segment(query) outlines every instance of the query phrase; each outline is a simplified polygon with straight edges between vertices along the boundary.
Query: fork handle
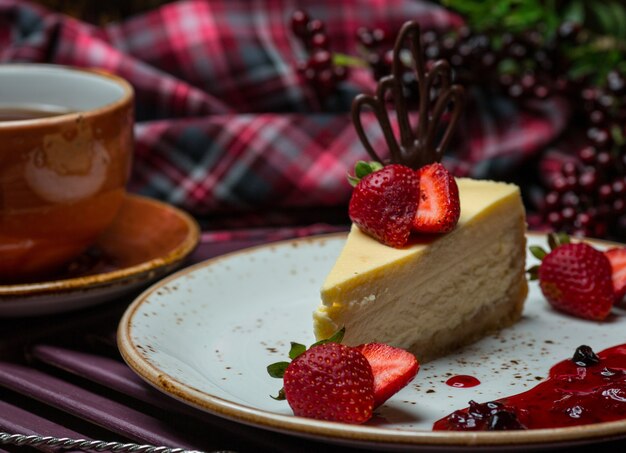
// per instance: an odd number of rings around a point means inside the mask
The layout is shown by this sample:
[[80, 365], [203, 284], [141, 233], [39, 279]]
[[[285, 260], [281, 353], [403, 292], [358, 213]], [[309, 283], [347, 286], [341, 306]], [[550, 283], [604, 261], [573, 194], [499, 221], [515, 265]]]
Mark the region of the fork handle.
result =
[[[19, 446], [28, 446], [33, 447], [44, 446], [68, 449], [76, 449], [84, 451], [109, 451], [117, 453], [202, 453], [204, 452], [193, 450], [188, 450], [180, 448], [172, 448], [163, 446], [143, 445], [131, 443], [109, 442], [98, 440], [77, 439], [63, 438], [48, 436], [13, 434], [4, 432], [0, 432], [0, 444], [7, 444]], [[217, 451], [211, 453], [236, 453], [227, 451]]]

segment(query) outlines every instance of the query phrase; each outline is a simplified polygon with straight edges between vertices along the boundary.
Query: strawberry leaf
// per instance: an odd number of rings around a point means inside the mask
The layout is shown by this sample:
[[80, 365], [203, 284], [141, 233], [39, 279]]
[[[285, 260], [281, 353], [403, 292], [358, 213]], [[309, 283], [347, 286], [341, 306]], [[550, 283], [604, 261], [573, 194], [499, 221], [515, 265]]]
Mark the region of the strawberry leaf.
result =
[[295, 342], [291, 342], [291, 348], [289, 352], [289, 358], [293, 360], [306, 351], [306, 346]]
[[348, 181], [352, 187], [356, 187], [360, 181], [360, 178], [358, 178], [349, 174], [347, 176]]
[[326, 339], [319, 340], [319, 341], [311, 345], [311, 347], [317, 346], [319, 345], [333, 342], [334, 343], [340, 343], [343, 339], [345, 332], [345, 327], [342, 327], [341, 329], [336, 332], [330, 337]]
[[563, 245], [571, 243], [570, 242], [569, 234], [561, 232], [556, 234], [557, 240], [559, 245]]
[[368, 162], [362, 161], [358, 161], [355, 167], [355, 176], [359, 178], [363, 178], [369, 174], [379, 170], [383, 167], [379, 162], [374, 161]]
[[553, 250], [557, 248], [559, 244], [556, 236], [554, 233], [550, 233], [547, 238], [549, 247], [550, 247], [550, 250]]
[[529, 249], [533, 256], [538, 259], [541, 260], [547, 255], [547, 253], [542, 247], [538, 246], [530, 246]]
[[354, 187], [359, 183], [361, 179], [370, 174], [383, 168], [383, 166], [381, 163], [374, 161], [367, 162], [365, 161], [358, 161], [355, 166], [355, 172], [354, 176], [348, 174], [347, 177], [350, 184]]
[[284, 376], [285, 371], [289, 364], [289, 362], [283, 361], [282, 362], [278, 362], [271, 364], [267, 366], [267, 371], [270, 376], [274, 378], [278, 378], [282, 379]]
[[538, 280], [538, 277], [539, 265], [538, 265], [530, 267], [526, 272], [529, 274], [529, 280], [534, 281], [534, 280]]
[[567, 233], [559, 232], [557, 233], [550, 233], [548, 236], [548, 243], [551, 250], [553, 250], [562, 245], [568, 244], [570, 243], [570, 239]]
[[277, 396], [274, 396], [270, 395], [271, 398], [278, 401], [281, 401], [286, 399], [285, 395], [284, 388], [281, 388]]

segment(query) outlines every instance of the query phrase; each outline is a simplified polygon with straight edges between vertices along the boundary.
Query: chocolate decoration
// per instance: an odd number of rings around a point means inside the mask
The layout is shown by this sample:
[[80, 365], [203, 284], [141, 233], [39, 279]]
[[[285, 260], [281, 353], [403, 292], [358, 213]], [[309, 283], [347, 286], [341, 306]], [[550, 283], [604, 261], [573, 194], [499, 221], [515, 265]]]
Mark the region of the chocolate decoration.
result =
[[[352, 106], [352, 117], [355, 128], [360, 139], [371, 158], [383, 164], [390, 163], [402, 164], [414, 169], [436, 162], [440, 162], [462, 112], [465, 97], [463, 87], [457, 84], [451, 84], [451, 70], [448, 61], [439, 60], [434, 63], [430, 71], [426, 70], [421, 44], [420, 26], [412, 20], [402, 26], [393, 48], [392, 74], [379, 80], [375, 95], [360, 94], [354, 100]], [[408, 107], [402, 84], [403, 63], [400, 55], [407, 39], [418, 86], [419, 118], [414, 131], [411, 126]], [[376, 116], [386, 142], [389, 148], [390, 158], [388, 162], [383, 161], [373, 148], [364, 130], [361, 120], [361, 114], [364, 107], [370, 107]], [[386, 103], [388, 93], [390, 94], [396, 111], [400, 135], [399, 142], [392, 129]], [[452, 104], [450, 119], [437, 146], [436, 142], [441, 118], [450, 104]], [[438, 80], [439, 86], [434, 97], [431, 89]]]

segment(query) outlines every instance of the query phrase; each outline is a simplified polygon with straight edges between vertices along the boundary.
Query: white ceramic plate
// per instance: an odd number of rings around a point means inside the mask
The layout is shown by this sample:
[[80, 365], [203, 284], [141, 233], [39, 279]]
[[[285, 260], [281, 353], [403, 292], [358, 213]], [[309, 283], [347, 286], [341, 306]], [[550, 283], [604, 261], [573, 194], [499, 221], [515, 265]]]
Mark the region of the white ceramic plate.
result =
[[[505, 445], [522, 447], [560, 445], [626, 435], [626, 421], [615, 422], [561, 429], [471, 433], [430, 431], [433, 422], [473, 400], [484, 402], [529, 389], [545, 376], [552, 365], [571, 356], [578, 345], [587, 344], [598, 350], [626, 342], [626, 315], [616, 311], [607, 322], [599, 323], [576, 319], [553, 311], [543, 299], [536, 284], [532, 283], [523, 318], [517, 325], [455, 354], [424, 365], [415, 380], [380, 408], [377, 416], [365, 425], [358, 426], [294, 417], [286, 401], [272, 400], [282, 383], [265, 372], [267, 364], [286, 359], [290, 341], [313, 343], [311, 315], [318, 303], [319, 288], [344, 243], [344, 234], [291, 241], [249, 249], [204, 262], [178, 272], [153, 286], [136, 299], [124, 315], [118, 333], [119, 347], [127, 363], [146, 381], [171, 396], [212, 413], [248, 424], [305, 437], [320, 438], [332, 442], [400, 448]], [[482, 383], [477, 387], [461, 389], [445, 385], [446, 378], [457, 374], [467, 374], [477, 377]], [[530, 234], [529, 244], [545, 244], [545, 236]]]

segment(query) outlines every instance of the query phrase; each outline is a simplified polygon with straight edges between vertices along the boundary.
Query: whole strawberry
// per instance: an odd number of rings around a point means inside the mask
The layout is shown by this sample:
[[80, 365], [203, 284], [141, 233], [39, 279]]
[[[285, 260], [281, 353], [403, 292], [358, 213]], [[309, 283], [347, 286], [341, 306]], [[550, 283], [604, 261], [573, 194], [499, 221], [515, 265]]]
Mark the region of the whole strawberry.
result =
[[287, 400], [295, 415], [311, 418], [357, 424], [363, 423], [371, 418], [374, 405], [374, 379], [371, 366], [363, 354], [356, 349], [335, 343], [325, 343], [311, 348], [291, 362], [284, 373], [284, 390]]
[[283, 386], [275, 400], [287, 400], [295, 415], [325, 420], [352, 423], [363, 423], [371, 418], [373, 410], [409, 383], [415, 376], [419, 368], [416, 358], [409, 352], [383, 344], [371, 343], [353, 347], [340, 345], [346, 331], [342, 328], [327, 339], [320, 340], [307, 349], [305, 345], [293, 342], [288, 355], [292, 362], [282, 361], [268, 365], [267, 370], [271, 377], [283, 379]]
[[377, 163], [359, 162], [355, 169], [355, 177], [348, 178], [355, 187], [349, 205], [349, 217], [362, 231], [387, 245], [398, 248], [404, 246], [409, 238], [416, 213], [419, 193], [419, 180], [415, 171], [405, 166], [397, 164], [388, 165], [384, 167]]
[[530, 247], [534, 256], [542, 260], [541, 264], [537, 267], [530, 269], [531, 279], [538, 278], [541, 291], [551, 305], [556, 309], [582, 318], [594, 320], [604, 320], [610, 312], [615, 300], [615, 295], [613, 289], [611, 265], [604, 254], [585, 243], [570, 243], [567, 235], [549, 235], [549, 241], [552, 251], [547, 253], [539, 247]]
[[358, 349], [340, 345], [346, 330], [342, 328], [329, 338], [316, 342], [308, 350], [304, 344], [292, 342], [289, 354], [291, 362], [283, 361], [271, 364], [267, 368], [269, 375], [283, 380], [283, 386], [275, 400], [287, 400], [295, 415], [323, 420], [351, 423], [363, 423], [371, 418], [374, 406], [374, 378], [372, 368], [365, 356]]

